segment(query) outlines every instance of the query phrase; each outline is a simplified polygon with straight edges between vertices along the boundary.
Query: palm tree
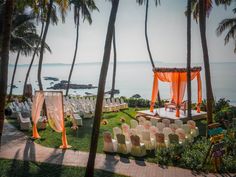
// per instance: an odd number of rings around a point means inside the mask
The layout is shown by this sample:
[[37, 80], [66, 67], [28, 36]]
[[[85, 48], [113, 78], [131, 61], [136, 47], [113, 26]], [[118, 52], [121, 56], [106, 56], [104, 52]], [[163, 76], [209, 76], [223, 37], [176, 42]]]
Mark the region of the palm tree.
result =
[[68, 95], [70, 84], [72, 74], [74, 66], [76, 59], [77, 52], [78, 46], [79, 30], [80, 14], [81, 12], [82, 17], [88, 21], [90, 25], [92, 22], [91, 14], [90, 12], [94, 10], [98, 10], [98, 9], [95, 4], [94, 1], [88, 0], [83, 1], [79, 0], [74, 0], [70, 2], [74, 4], [74, 21], [76, 25], [76, 41], [74, 55], [70, 71], [68, 79], [68, 82], [66, 92], [66, 96]]
[[114, 54], [113, 58], [114, 56], [113, 65], [113, 71], [112, 84], [111, 93], [110, 97], [112, 98], [114, 97], [115, 87], [116, 70], [117, 60], [116, 44], [115, 35], [115, 27], [114, 25], [113, 37], [113, 41], [112, 39], [113, 43], [113, 54], [114, 52], [113, 56]]
[[[36, 45], [36, 46], [33, 53], [32, 58], [27, 71], [26, 76], [24, 83], [23, 90], [23, 96], [25, 96], [25, 91], [29, 76], [31, 69], [35, 59], [36, 54], [38, 55], [39, 50], [40, 50], [39, 48], [41, 44], [42, 38], [43, 33], [45, 24], [45, 20], [44, 15], [45, 17], [44, 11], [45, 5], [45, 1], [41, 2], [38, 2], [40, 3], [36, 5], [36, 4], [31, 5], [32, 7], [36, 7], [34, 11], [34, 12], [36, 16], [37, 21], [40, 20], [41, 22], [40, 39]], [[50, 17], [53, 25], [58, 23], [58, 19], [56, 11], [57, 11], [56, 8], [52, 8], [52, 12]], [[51, 53], [50, 47], [49, 50], [47, 50]]]
[[[213, 93], [212, 88], [211, 81], [210, 66], [209, 59], [207, 42], [206, 35], [206, 14], [208, 14], [209, 16], [210, 11], [212, 8], [212, 0], [194, 0], [192, 1], [192, 5], [193, 11], [192, 9], [193, 17], [197, 20], [198, 16], [199, 18], [199, 25], [203, 54], [204, 67], [205, 71], [206, 88], [207, 106], [207, 110], [208, 124], [211, 123], [212, 123], [212, 105], [214, 101]], [[223, 5], [226, 7], [231, 4], [232, 0], [215, 0], [215, 4], [218, 6], [219, 5]]]
[[102, 111], [102, 107], [104, 96], [104, 92], [107, 74], [110, 57], [111, 49], [112, 38], [114, 30], [114, 26], [119, 3], [119, 0], [113, 0], [112, 3], [112, 7], [109, 20], [105, 43], [103, 59], [100, 75], [98, 88], [96, 105], [94, 121], [92, 131], [92, 136], [90, 144], [90, 149], [88, 161], [85, 175], [86, 177], [90, 177], [94, 176], [94, 166], [96, 155], [98, 141], [100, 125]]
[[[9, 95], [8, 100], [10, 100], [12, 93], [13, 86], [15, 75], [16, 70], [20, 54], [22, 54], [26, 56], [30, 55], [34, 49], [34, 45], [38, 43], [39, 40], [40, 42], [40, 38], [37, 34], [36, 31], [36, 27], [32, 21], [31, 22], [32, 18], [28, 18], [26, 15], [26, 21], [18, 26], [12, 30], [11, 34], [12, 34], [10, 51], [17, 52], [17, 55], [14, 69], [11, 83]], [[50, 52], [50, 49], [46, 43], [46, 46], [45, 46]], [[16, 19], [13, 24], [17, 23]], [[20, 16], [22, 15], [17, 15]]]
[[[43, 60], [43, 56], [44, 52], [45, 44], [46, 39], [48, 30], [49, 28], [51, 16], [53, 12], [53, 4], [54, 0], [50, 0], [49, 2], [50, 3], [46, 5], [47, 7], [46, 23], [45, 26], [43, 33], [41, 44], [39, 60], [38, 67], [38, 74], [37, 74], [39, 86], [39, 90], [43, 90], [43, 87], [41, 79], [41, 73]], [[64, 16], [68, 7], [68, 0], [55, 0], [55, 3], [59, 6], [61, 13], [62, 20], [64, 23], [65, 19], [65, 16]]]
[[[150, 61], [153, 69], [155, 68], [155, 66], [152, 55], [150, 48], [148, 34], [148, 14], [149, 4], [149, 0], [146, 0], [146, 4], [145, 19], [145, 36], [146, 44], [149, 56]], [[161, 105], [160, 90], [159, 92], [158, 90], [158, 103], [160, 107]], [[145, 0], [135, 0], [141, 5], [145, 3]], [[159, 3], [160, 5], [160, 0], [154, 0], [155, 2], [156, 7]]]
[[8, 72], [9, 53], [10, 47], [11, 30], [12, 22], [12, 17], [14, 6], [14, 0], [9, 0], [5, 2], [5, 16], [3, 24], [2, 40], [1, 45], [2, 43], [1, 49], [0, 72], [0, 81], [1, 85], [0, 90], [0, 139], [2, 135], [3, 126], [4, 122], [4, 116], [5, 118], [4, 112], [6, 97], [7, 88]]
[[[218, 36], [222, 35], [222, 33], [226, 31], [227, 30], [228, 30], [227, 34], [226, 34], [224, 39], [225, 43], [225, 45], [228, 44], [228, 43], [231, 37], [234, 40], [235, 44], [234, 53], [236, 53], [236, 17], [233, 18], [229, 18], [225, 19], [220, 22], [218, 27], [217, 30], [217, 34]], [[236, 14], [236, 8], [233, 9], [234, 14]]]
[[191, 108], [191, 101], [192, 103], [191, 98], [191, 0], [188, 0], [187, 3], [187, 93], [188, 107], [187, 105], [188, 112], [187, 110], [189, 119], [192, 119]]

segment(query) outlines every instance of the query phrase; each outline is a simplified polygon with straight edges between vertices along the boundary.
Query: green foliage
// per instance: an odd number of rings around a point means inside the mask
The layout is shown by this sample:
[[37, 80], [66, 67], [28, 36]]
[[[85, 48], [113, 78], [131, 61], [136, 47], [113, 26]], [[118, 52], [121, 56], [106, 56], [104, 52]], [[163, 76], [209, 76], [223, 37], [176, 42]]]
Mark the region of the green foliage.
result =
[[218, 100], [219, 101], [215, 103], [215, 112], [219, 112], [221, 110], [230, 106], [230, 104], [229, 106], [230, 101], [225, 99], [226, 98], [221, 98]]
[[230, 107], [226, 107], [222, 109], [218, 112], [215, 114], [214, 119], [216, 122], [220, 122], [223, 126], [224, 128], [228, 128], [226, 127], [232, 122], [232, 118], [236, 117], [236, 107], [232, 107], [234, 106]]
[[[142, 108], [146, 107], [144, 108], [150, 107], [150, 100], [145, 99], [141, 98], [124, 98], [124, 101], [129, 104], [127, 105], [130, 107], [144, 107]], [[155, 106], [156, 107], [158, 107], [158, 103], [156, 101]], [[164, 101], [163, 99], [161, 104], [164, 105]]]

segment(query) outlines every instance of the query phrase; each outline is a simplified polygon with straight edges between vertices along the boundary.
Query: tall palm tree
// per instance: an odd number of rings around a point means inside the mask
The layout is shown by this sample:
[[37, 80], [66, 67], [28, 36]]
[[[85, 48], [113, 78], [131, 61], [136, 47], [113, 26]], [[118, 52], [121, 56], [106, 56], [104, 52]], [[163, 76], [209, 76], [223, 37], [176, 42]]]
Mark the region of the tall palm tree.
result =
[[115, 87], [116, 70], [117, 64], [117, 56], [116, 47], [115, 32], [115, 27], [114, 25], [113, 37], [113, 41], [112, 39], [113, 43], [113, 54], [114, 52], [113, 56], [114, 54], [113, 59], [114, 59], [113, 62], [113, 69], [112, 84], [111, 93], [110, 97], [112, 98], [114, 97]]
[[[153, 69], [154, 67], [155, 69], [155, 64], [153, 60], [152, 54], [150, 48], [148, 34], [148, 16], [149, 4], [149, 0], [146, 0], [146, 4], [145, 17], [145, 37], [147, 49], [149, 56], [150, 61]], [[159, 92], [158, 90], [158, 103], [160, 107], [161, 105], [160, 90]], [[145, 0], [135, 0], [141, 5], [145, 3]], [[160, 5], [160, 0], [154, 0], [156, 7], [159, 3]]]
[[8, 72], [9, 53], [10, 47], [11, 30], [12, 22], [12, 17], [14, 6], [14, 0], [8, 0], [5, 5], [5, 9], [3, 27], [2, 40], [1, 45], [2, 43], [1, 50], [0, 70], [0, 81], [1, 85], [0, 90], [0, 139], [2, 135], [3, 126], [4, 122], [4, 112], [6, 97], [7, 88]]
[[86, 177], [90, 177], [94, 176], [94, 166], [96, 155], [98, 141], [100, 125], [102, 111], [102, 107], [104, 96], [104, 92], [107, 74], [109, 62], [110, 60], [111, 47], [112, 39], [116, 17], [117, 12], [119, 4], [119, 0], [112, 0], [112, 7], [109, 20], [105, 43], [103, 59], [100, 75], [98, 87], [97, 97], [95, 113], [94, 121], [92, 131], [92, 136], [90, 144], [90, 149], [88, 161], [85, 175]]
[[187, 93], [188, 107], [187, 105], [188, 112], [187, 110], [189, 119], [192, 119], [191, 108], [191, 104], [192, 100], [191, 97], [191, 0], [188, 0], [187, 3]]
[[[43, 59], [45, 44], [48, 31], [50, 23], [51, 16], [53, 11], [53, 4], [54, 0], [50, 0], [49, 3], [50, 4], [46, 4], [47, 8], [46, 22], [45, 27], [43, 33], [41, 44], [39, 60], [38, 67], [38, 72], [37, 76], [39, 85], [39, 90], [43, 90], [43, 87], [41, 79], [41, 74]], [[65, 19], [65, 14], [68, 7], [68, 0], [55, 0], [55, 3], [59, 6], [61, 13], [62, 20], [64, 23]]]
[[[227, 18], [223, 20], [219, 23], [219, 25], [217, 29], [217, 35], [219, 36], [227, 30], [228, 30], [226, 36], [225, 34], [224, 42], [225, 40], [225, 45], [228, 44], [228, 43], [231, 37], [234, 41], [235, 43], [234, 53], [236, 53], [236, 17], [232, 18]], [[234, 8], [233, 11], [236, 16], [236, 8]]]
[[[207, 105], [207, 109], [208, 125], [210, 122], [211, 124], [213, 120], [212, 113], [212, 105], [214, 101], [213, 93], [212, 89], [211, 80], [209, 57], [208, 52], [208, 48], [206, 36], [206, 15], [208, 15], [208, 17], [213, 6], [212, 4], [212, 0], [192, 0], [192, 5], [193, 11], [192, 9], [193, 17], [197, 20], [199, 17], [199, 25], [203, 54], [204, 67], [205, 71], [206, 89]], [[223, 5], [226, 7], [231, 4], [232, 0], [215, 0], [215, 3], [218, 7], [219, 5]]]
[[76, 41], [74, 54], [72, 63], [68, 79], [68, 82], [66, 92], [66, 96], [68, 95], [70, 84], [72, 74], [74, 66], [76, 59], [78, 46], [79, 32], [80, 14], [81, 14], [85, 21], [86, 19], [89, 23], [90, 25], [92, 22], [91, 14], [90, 12], [94, 10], [98, 10], [98, 9], [95, 4], [93, 0], [83, 0], [85, 1], [77, 0], [73, 0], [70, 2], [74, 4], [74, 21], [76, 25]]
[[[36, 19], [37, 21], [41, 21], [40, 39], [36, 45], [36, 46], [33, 53], [32, 58], [27, 71], [26, 76], [24, 83], [23, 90], [23, 96], [25, 96], [25, 91], [29, 76], [31, 69], [35, 59], [36, 54], [38, 55], [39, 50], [40, 50], [39, 48], [41, 44], [42, 38], [43, 33], [45, 24], [45, 12], [44, 14], [45, 8], [45, 1], [41, 2], [40, 0], [39, 3], [40, 4], [31, 4], [31, 6], [34, 10], [33, 13], [35, 13]], [[57, 26], [58, 21], [57, 12], [56, 14], [57, 10], [54, 6], [54, 8], [52, 8], [52, 12], [50, 18], [52, 19], [50, 20], [54, 26], [55, 23]], [[51, 50], [48, 51], [51, 53]]]

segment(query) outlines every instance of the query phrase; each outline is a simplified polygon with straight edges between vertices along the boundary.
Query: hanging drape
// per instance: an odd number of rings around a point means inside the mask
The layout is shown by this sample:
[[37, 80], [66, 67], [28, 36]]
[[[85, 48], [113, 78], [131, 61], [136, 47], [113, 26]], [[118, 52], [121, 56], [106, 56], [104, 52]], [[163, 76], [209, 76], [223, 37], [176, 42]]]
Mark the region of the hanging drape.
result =
[[33, 138], [38, 139], [36, 138], [40, 138], [40, 137], [37, 130], [37, 123], [40, 117], [40, 112], [41, 112], [44, 100], [44, 95], [42, 91], [37, 91], [36, 93], [35, 91], [35, 96], [33, 97], [32, 112], [32, 116], [33, 128], [32, 133], [33, 131]]
[[[62, 92], [52, 91], [52, 92], [35, 92], [35, 96], [34, 103], [35, 101], [37, 105], [40, 100], [40, 105], [42, 106], [37, 109], [33, 110], [32, 108], [32, 115], [37, 113], [33, 112], [36, 110], [39, 112], [37, 112], [38, 118], [35, 118], [33, 119], [38, 121], [42, 107], [43, 102], [45, 101], [47, 112], [47, 116], [49, 124], [53, 130], [60, 133], [61, 131], [62, 135], [62, 145], [59, 147], [64, 149], [70, 147], [67, 142], [66, 134], [66, 130], [64, 124], [64, 117], [63, 100], [63, 96]], [[34, 129], [37, 131], [37, 128], [35, 123], [35, 128], [32, 129], [34, 133]], [[37, 138], [40, 136], [36, 136], [33, 138]], [[38, 96], [38, 93], [40, 93], [40, 95], [41, 97]]]
[[[187, 81], [187, 73], [186, 69], [179, 69], [175, 68], [171, 69], [166, 68], [162, 68], [160, 69], [154, 69], [154, 77], [153, 84], [152, 97], [151, 102], [150, 111], [153, 112], [155, 103], [157, 98], [158, 90], [158, 80], [162, 81], [163, 82], [169, 82], [171, 87], [171, 101], [175, 103], [176, 105], [176, 117], [177, 117], [181, 116], [179, 111], [181, 103], [182, 103], [186, 87]], [[197, 78], [198, 88], [198, 95], [197, 112], [200, 112], [200, 105], [202, 101], [202, 88], [201, 83], [200, 72], [201, 68], [196, 67], [198, 68], [192, 68], [191, 73], [191, 80]]]

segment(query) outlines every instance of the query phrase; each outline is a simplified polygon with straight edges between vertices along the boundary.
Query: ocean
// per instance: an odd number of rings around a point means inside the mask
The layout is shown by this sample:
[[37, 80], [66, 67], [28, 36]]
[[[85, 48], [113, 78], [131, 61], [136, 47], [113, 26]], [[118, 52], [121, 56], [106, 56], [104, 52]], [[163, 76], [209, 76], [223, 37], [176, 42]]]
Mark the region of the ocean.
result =
[[[140, 94], [142, 98], [149, 99], [151, 98], [153, 78], [153, 74], [150, 62], [118, 62], [117, 66], [116, 83], [116, 89], [120, 89], [120, 94], [116, 96], [123, 96], [130, 97], [136, 94]], [[233, 105], [236, 103], [236, 85], [235, 81], [236, 75], [236, 61], [231, 63], [211, 63], [211, 75], [213, 91], [215, 99], [224, 98], [229, 99]], [[98, 87], [99, 76], [101, 67], [101, 63], [82, 63], [80, 64], [76, 64], [72, 75], [71, 83], [82, 84], [91, 84]], [[42, 68], [42, 79], [44, 90], [50, 90], [46, 88], [51, 87], [52, 81], [44, 80], [43, 77], [56, 77], [62, 80], [67, 80], [70, 69], [70, 64], [44, 64]], [[18, 87], [13, 89], [13, 94], [22, 94], [24, 81], [28, 65], [19, 65], [16, 72], [15, 82], [13, 83]], [[170, 99], [170, 88], [168, 83], [159, 82], [159, 88], [162, 99]], [[28, 82], [32, 84], [34, 90], [38, 90], [37, 75], [37, 65], [33, 65]], [[70, 89], [70, 94], [75, 95], [86, 95], [85, 91], [96, 95], [98, 89], [94, 89], [86, 89], [76, 90]], [[107, 91], [111, 89], [113, 64], [109, 64], [109, 70], [107, 75], [106, 90]], [[187, 64], [179, 63], [156, 63], [156, 67], [185, 67]], [[192, 64], [192, 66], [202, 66], [201, 76], [203, 88], [203, 98], [206, 98], [205, 88], [204, 69], [203, 64]], [[192, 98], [195, 102], [197, 98], [197, 83], [195, 79], [192, 83]], [[12, 76], [14, 65], [9, 65], [8, 83], [10, 83]], [[185, 94], [185, 100], [186, 98], [186, 92]]]

